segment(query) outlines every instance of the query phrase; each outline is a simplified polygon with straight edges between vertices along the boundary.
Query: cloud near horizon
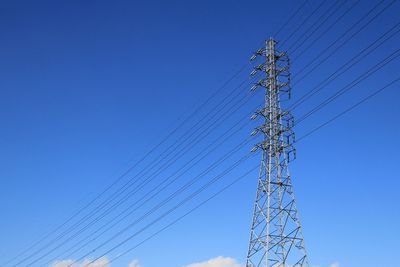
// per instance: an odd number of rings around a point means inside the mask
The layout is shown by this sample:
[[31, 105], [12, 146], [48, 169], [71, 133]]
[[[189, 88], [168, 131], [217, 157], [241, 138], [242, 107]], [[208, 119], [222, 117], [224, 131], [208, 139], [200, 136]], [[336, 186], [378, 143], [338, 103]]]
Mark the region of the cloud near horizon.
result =
[[141, 267], [141, 265], [140, 265], [138, 260], [134, 260], [130, 262], [128, 266], [129, 267]]
[[97, 260], [92, 263], [90, 263], [91, 261], [90, 259], [86, 259], [80, 262], [77, 262], [71, 259], [65, 260], [56, 261], [49, 266], [52, 267], [68, 267], [66, 266], [75, 267], [82, 267], [86, 265], [88, 266], [86, 267], [110, 267], [111, 265], [109, 260], [107, 257], [103, 257]]
[[240, 264], [234, 259], [232, 258], [219, 256], [219, 257], [214, 258], [204, 262], [194, 263], [184, 266], [185, 267], [244, 267], [244, 265]]

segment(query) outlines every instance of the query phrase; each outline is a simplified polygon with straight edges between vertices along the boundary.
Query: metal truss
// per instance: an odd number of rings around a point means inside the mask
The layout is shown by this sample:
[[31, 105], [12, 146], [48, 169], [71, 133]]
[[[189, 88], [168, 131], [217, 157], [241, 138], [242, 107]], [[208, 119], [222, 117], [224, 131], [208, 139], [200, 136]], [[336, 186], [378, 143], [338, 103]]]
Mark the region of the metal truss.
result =
[[246, 267], [257, 267], [261, 266], [272, 267], [288, 267], [309, 266], [300, 223], [295, 203], [295, 199], [288, 167], [290, 161], [296, 157], [294, 146], [295, 136], [293, 131], [294, 119], [290, 112], [281, 110], [281, 101], [290, 99], [290, 84], [289, 59], [286, 53], [279, 52], [275, 49], [276, 41], [272, 39], [266, 41], [266, 47], [257, 51], [251, 58], [252, 62], [258, 57], [264, 58], [265, 62], [255, 66], [251, 74], [252, 76], [259, 72], [264, 72], [267, 76], [253, 85], [252, 90], [265, 89], [265, 103], [264, 107], [256, 111], [251, 119], [260, 119], [264, 122], [252, 132], [253, 136], [259, 136], [263, 139], [253, 147], [252, 152], [261, 151], [262, 155], [260, 167], [256, 197], [254, 209]]

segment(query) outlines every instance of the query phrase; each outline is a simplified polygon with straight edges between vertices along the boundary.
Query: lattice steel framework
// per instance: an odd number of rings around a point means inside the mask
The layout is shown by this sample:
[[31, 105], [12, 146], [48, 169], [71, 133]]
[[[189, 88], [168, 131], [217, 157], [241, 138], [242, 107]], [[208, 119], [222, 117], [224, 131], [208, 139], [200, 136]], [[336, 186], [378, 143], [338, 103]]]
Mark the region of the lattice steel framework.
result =
[[288, 167], [289, 162], [295, 158], [294, 139], [294, 134], [293, 130], [294, 120], [290, 112], [281, 110], [281, 101], [290, 98], [290, 82], [289, 59], [286, 53], [279, 52], [275, 49], [276, 41], [271, 39], [266, 42], [266, 47], [257, 51], [252, 57], [252, 61], [259, 57], [263, 57], [265, 62], [256, 66], [250, 75], [260, 72], [266, 73], [266, 77], [257, 82], [252, 88], [253, 91], [263, 87], [265, 91], [265, 105], [253, 115], [252, 119], [261, 118], [263, 123], [253, 131], [252, 135], [258, 135], [262, 136], [262, 141], [255, 145], [252, 151], [262, 151], [262, 156], [255, 202], [246, 267], [257, 267], [261, 266], [276, 267], [309, 266], [300, 223], [295, 203], [295, 199]]

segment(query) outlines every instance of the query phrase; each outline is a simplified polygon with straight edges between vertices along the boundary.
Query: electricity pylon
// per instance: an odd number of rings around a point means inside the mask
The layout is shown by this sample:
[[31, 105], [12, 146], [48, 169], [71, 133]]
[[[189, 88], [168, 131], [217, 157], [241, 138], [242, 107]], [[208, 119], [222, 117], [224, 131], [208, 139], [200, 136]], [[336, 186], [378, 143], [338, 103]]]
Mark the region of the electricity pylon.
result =
[[255, 112], [251, 119], [261, 118], [263, 123], [253, 131], [252, 135], [262, 135], [262, 141], [255, 145], [252, 151], [261, 151], [262, 155], [260, 167], [256, 197], [254, 209], [246, 267], [288, 267], [309, 266], [300, 223], [296, 206], [288, 165], [291, 160], [295, 158], [294, 139], [294, 134], [293, 130], [294, 120], [290, 112], [281, 110], [281, 101], [290, 98], [290, 83], [289, 60], [287, 54], [276, 50], [276, 41], [272, 39], [266, 41], [266, 47], [257, 51], [252, 57], [252, 61], [260, 56], [264, 58], [265, 62], [256, 66], [250, 75], [260, 72], [265, 73], [265, 78], [261, 79], [252, 87], [253, 91], [261, 87], [265, 92], [265, 106]]

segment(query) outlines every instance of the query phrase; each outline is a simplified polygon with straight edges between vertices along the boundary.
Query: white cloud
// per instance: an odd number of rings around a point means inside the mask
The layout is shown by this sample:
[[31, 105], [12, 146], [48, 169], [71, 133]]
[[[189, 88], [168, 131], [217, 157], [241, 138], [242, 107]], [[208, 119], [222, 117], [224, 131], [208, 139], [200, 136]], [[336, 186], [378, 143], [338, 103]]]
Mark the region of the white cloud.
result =
[[332, 264], [331, 263], [330, 267], [340, 267], [339, 263], [337, 262], [336, 262]]
[[184, 266], [185, 267], [244, 267], [244, 266], [238, 263], [235, 259], [227, 257], [225, 257], [219, 256], [221, 257], [214, 258], [204, 262], [195, 263]]
[[140, 265], [138, 260], [134, 260], [130, 262], [128, 266], [129, 267], [141, 267], [141, 265]]
[[75, 267], [82, 267], [87, 265], [87, 267], [109, 267], [111, 266], [108, 258], [107, 257], [103, 257], [91, 263], [91, 260], [87, 259], [80, 262], [77, 262], [73, 260], [62, 260], [54, 262], [51, 266], [52, 267], [68, 267], [66, 266]]

